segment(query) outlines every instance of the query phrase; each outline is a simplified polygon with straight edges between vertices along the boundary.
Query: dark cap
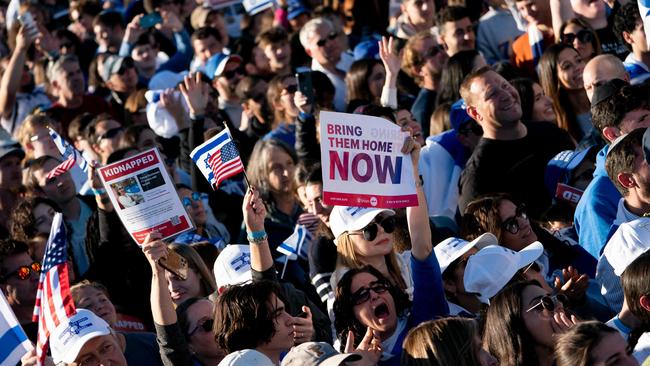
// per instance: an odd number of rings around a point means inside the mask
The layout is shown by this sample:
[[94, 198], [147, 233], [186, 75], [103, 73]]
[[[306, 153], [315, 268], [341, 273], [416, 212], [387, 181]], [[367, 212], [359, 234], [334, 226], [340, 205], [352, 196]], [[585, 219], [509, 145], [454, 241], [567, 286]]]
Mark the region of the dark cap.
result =
[[615, 78], [595, 87], [591, 103], [591, 108], [603, 101], [611, 97], [617, 93], [622, 87], [629, 85], [629, 83], [623, 80]]

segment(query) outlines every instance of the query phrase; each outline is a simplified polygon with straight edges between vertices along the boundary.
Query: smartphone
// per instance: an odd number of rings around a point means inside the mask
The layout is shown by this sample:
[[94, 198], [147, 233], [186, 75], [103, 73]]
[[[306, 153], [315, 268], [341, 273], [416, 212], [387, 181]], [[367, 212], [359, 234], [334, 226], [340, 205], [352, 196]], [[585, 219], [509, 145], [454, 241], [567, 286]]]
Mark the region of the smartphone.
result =
[[149, 29], [157, 24], [162, 23], [162, 18], [159, 12], [153, 12], [143, 16], [140, 20], [140, 26], [145, 29]]
[[186, 259], [174, 251], [170, 250], [166, 258], [161, 258], [158, 262], [160, 266], [183, 280], [187, 280], [188, 270], [188, 264]]
[[38, 32], [38, 28], [36, 23], [32, 15], [29, 11], [26, 11], [18, 16], [18, 20], [22, 25], [24, 27], [30, 32]]
[[314, 105], [314, 96], [311, 71], [305, 71], [303, 72], [296, 73], [296, 77], [299, 91], [308, 98], [309, 104]]

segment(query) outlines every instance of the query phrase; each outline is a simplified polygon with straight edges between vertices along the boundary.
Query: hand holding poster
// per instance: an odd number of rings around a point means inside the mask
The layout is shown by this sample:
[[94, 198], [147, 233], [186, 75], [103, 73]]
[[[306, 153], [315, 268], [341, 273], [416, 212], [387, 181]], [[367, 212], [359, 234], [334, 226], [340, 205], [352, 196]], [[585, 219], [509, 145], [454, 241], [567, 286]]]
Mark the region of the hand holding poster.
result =
[[402, 131], [399, 126], [383, 118], [363, 115], [329, 112], [320, 112], [320, 128], [324, 202], [328, 205], [390, 208], [398, 208], [418, 205], [413, 169], [410, 156], [401, 153], [404, 142], [409, 133]]
[[138, 244], [142, 244], [149, 233], [155, 231], [160, 232], [164, 239], [192, 229], [192, 222], [181, 202], [173, 182], [168, 174], [157, 149], [154, 148], [131, 157], [108, 165], [98, 169], [99, 175], [113, 205], [124, 226]]

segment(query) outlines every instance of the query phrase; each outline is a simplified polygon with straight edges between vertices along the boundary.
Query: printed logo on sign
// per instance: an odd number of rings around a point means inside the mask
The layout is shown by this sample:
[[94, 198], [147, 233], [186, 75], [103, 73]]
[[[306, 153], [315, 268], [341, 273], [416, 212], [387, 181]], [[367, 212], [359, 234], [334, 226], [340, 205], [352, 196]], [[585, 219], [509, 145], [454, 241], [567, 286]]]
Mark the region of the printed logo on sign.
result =
[[377, 205], [378, 203], [378, 202], [377, 198], [373, 196], [373, 197], [370, 198], [370, 203], [373, 207]]

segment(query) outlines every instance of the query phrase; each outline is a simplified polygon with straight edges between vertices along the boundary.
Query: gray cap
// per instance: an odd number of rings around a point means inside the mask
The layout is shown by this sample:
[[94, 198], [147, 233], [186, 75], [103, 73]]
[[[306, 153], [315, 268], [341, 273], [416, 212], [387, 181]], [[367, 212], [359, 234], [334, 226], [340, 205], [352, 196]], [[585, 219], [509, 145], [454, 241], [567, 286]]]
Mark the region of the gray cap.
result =
[[105, 82], [109, 80], [111, 76], [119, 71], [122, 66], [124, 62], [129, 62], [134, 63], [130, 57], [125, 57], [114, 55], [108, 55], [104, 60], [100, 75]]

